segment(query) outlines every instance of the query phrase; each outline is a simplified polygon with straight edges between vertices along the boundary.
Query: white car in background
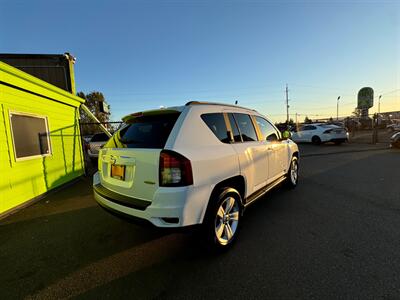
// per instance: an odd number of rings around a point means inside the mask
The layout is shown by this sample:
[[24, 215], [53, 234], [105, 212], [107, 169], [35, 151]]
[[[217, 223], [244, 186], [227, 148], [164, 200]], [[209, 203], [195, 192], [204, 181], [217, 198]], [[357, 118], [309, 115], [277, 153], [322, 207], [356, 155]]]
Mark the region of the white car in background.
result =
[[89, 141], [86, 145], [87, 151], [87, 153], [89, 157], [92, 161], [93, 163], [97, 163], [99, 151], [105, 144], [109, 139], [109, 138], [106, 133], [97, 133], [92, 136]]
[[386, 126], [388, 127], [386, 127], [389, 132], [391, 132], [400, 131], [400, 123], [395, 123], [391, 124]]
[[323, 123], [318, 123], [314, 124], [307, 124], [301, 125], [298, 129], [291, 132], [291, 139], [296, 142], [309, 142], [315, 144], [319, 144], [329, 142], [333, 142], [336, 144], [340, 144], [347, 141], [349, 135], [346, 129], [342, 127], [336, 125]]

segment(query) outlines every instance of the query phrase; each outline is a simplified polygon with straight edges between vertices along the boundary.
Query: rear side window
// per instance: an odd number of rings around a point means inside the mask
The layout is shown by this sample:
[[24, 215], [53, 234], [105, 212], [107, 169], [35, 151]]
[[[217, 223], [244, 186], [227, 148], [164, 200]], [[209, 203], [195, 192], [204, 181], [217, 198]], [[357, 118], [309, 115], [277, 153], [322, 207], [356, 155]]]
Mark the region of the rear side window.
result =
[[234, 113], [234, 116], [240, 131], [243, 141], [257, 141], [257, 137], [256, 132], [251, 119], [249, 115], [246, 114]]
[[208, 113], [210, 114], [205, 114], [201, 115], [202, 119], [220, 141], [224, 143], [228, 143], [230, 142], [230, 138], [228, 135], [228, 133], [224, 117], [222, 113]]
[[108, 138], [107, 134], [103, 133], [98, 133], [100, 134], [95, 134], [91, 139], [90, 141], [93, 142], [100, 142], [107, 141], [109, 140], [109, 136]]
[[107, 143], [105, 147], [111, 147], [144, 148], [163, 149], [174, 125], [180, 114], [180, 112], [172, 113], [137, 117], [132, 120], [123, 128], [115, 134], [111, 140]]

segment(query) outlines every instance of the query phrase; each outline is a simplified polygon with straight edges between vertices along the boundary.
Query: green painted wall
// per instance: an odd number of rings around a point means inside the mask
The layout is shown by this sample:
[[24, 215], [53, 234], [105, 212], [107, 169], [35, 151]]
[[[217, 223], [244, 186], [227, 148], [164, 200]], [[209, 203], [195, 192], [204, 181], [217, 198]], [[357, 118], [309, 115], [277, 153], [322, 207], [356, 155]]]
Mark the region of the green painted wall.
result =
[[[0, 214], [1, 214], [77, 177], [84, 173], [84, 162], [79, 127], [79, 104], [84, 103], [82, 99], [36, 78], [8, 65], [0, 62]], [[52, 152], [50, 156], [39, 157], [23, 160], [16, 160], [14, 153], [13, 143], [10, 126], [10, 112], [17, 112], [47, 117]], [[58, 101], [58, 102], [44, 98], [48, 97]], [[35, 95], [26, 91], [40, 94]], [[20, 90], [21, 88], [28, 91]]]

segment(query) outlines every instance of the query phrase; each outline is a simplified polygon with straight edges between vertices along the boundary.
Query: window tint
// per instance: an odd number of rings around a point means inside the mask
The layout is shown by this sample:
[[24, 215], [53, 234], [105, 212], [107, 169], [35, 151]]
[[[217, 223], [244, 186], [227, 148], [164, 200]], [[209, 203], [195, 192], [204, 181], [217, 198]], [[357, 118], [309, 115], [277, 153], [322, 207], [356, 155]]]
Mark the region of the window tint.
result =
[[100, 133], [96, 134], [92, 137], [90, 141], [93, 142], [98, 142], [107, 141], [109, 140], [109, 136], [108, 138], [107, 134], [103, 133]]
[[137, 117], [130, 121], [128, 125], [124, 127], [113, 136], [105, 146], [106, 147], [112, 147], [143, 148], [149, 148], [160, 149], [164, 148], [166, 142], [180, 114], [179, 112], [175, 113], [161, 114], [156, 115]]
[[16, 158], [21, 158], [40, 155], [46, 155], [50, 154], [50, 145], [47, 127], [47, 119], [43, 117], [36, 117], [32, 116], [15, 114], [11, 114], [11, 127], [15, 151]]
[[235, 113], [234, 116], [239, 128], [243, 141], [257, 141], [257, 136], [251, 119], [249, 115], [245, 114]]
[[318, 129], [314, 126], [310, 125], [305, 125], [307, 126], [304, 126], [302, 130], [304, 131], [309, 130], [313, 130]]
[[224, 117], [222, 113], [208, 113], [210, 114], [205, 114], [201, 115], [201, 117], [206, 124], [220, 141], [224, 143], [228, 143], [230, 142], [230, 138], [228, 135], [228, 133]]
[[263, 136], [263, 139], [269, 141], [278, 140], [278, 134], [274, 127], [265, 119], [261, 117], [257, 116], [255, 118], [258, 125]]
[[232, 113], [229, 113], [228, 116], [229, 120], [232, 130], [232, 134], [235, 142], [242, 142], [242, 141], [239, 130], [238, 129], [237, 124]]

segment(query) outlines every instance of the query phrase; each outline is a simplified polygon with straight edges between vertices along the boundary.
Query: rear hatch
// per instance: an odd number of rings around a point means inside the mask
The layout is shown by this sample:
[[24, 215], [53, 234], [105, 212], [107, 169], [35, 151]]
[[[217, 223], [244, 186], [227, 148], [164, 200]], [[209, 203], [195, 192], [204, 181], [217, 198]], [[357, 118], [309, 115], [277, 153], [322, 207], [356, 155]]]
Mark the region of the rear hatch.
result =
[[162, 109], [146, 112], [133, 114], [123, 118], [126, 125], [116, 132], [113, 136], [104, 146], [99, 155], [99, 170], [101, 185], [117, 193], [125, 195], [134, 198], [151, 201], [158, 187], [159, 168], [160, 152], [164, 147], [177, 120], [181, 111]]

